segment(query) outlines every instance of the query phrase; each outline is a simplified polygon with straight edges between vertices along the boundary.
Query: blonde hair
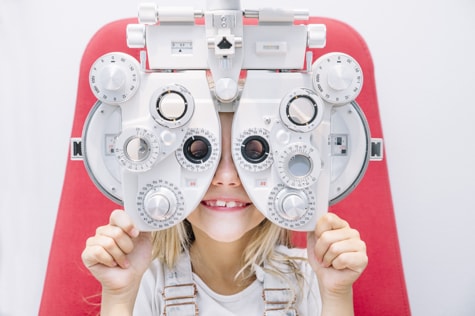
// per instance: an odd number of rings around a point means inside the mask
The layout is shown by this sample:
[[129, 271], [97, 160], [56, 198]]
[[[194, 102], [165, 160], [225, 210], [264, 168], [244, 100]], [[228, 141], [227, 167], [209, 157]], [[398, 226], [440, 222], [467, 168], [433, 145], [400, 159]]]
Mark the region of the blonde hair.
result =
[[[253, 235], [250, 242], [245, 249], [242, 255], [242, 267], [235, 277], [245, 279], [252, 278], [255, 274], [255, 265], [265, 268], [266, 272], [276, 275], [287, 281], [291, 284], [290, 279], [297, 279], [298, 283], [303, 279], [302, 274], [294, 260], [306, 260], [303, 258], [296, 258], [290, 257], [276, 250], [276, 246], [282, 245], [288, 247], [292, 247], [291, 236], [291, 232], [274, 224], [265, 218], [253, 231]], [[153, 256], [171, 268], [175, 265], [181, 252], [190, 247], [194, 240], [194, 236], [191, 224], [186, 220], [166, 230], [158, 231], [153, 233]], [[285, 272], [281, 268], [283, 265], [286, 267]]]

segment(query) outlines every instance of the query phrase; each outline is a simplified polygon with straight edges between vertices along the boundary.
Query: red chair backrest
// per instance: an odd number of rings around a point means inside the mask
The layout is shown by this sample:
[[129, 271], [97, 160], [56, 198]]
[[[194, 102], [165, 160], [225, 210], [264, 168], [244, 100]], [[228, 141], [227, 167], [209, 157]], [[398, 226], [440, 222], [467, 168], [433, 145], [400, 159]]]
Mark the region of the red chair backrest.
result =
[[[94, 234], [97, 227], [108, 222], [110, 211], [118, 207], [101, 193], [90, 180], [82, 161], [68, 160], [64, 182], [50, 254], [39, 315], [98, 315], [101, 289], [99, 283], [92, 277], [82, 263], [81, 255], [86, 239]], [[386, 163], [384, 160], [379, 162], [371, 162], [363, 179], [356, 189], [344, 200], [331, 207], [332, 211], [349, 221], [352, 226], [359, 230], [363, 239], [367, 244], [369, 259], [368, 268], [354, 286], [355, 315], [410, 315], [410, 311], [402, 265]], [[327, 52], [342, 52], [353, 56], [361, 66], [364, 74], [364, 87], [357, 100], [368, 120], [372, 137], [383, 138], [377, 99], [372, 58], [366, 44], [360, 35], [348, 25], [332, 19], [312, 17], [307, 23], [322, 23], [327, 25], [327, 46], [323, 49], [314, 50], [314, 59]], [[71, 137], [81, 137], [84, 121], [96, 100], [90, 90], [88, 76], [91, 65], [101, 55], [115, 51], [125, 52], [139, 59], [139, 50], [126, 47], [126, 24], [136, 23], [136, 19], [125, 19], [110, 23], [99, 30], [91, 40], [84, 53], [80, 68], [78, 90], [74, 120]], [[305, 236], [298, 232], [294, 239], [299, 246], [305, 246]]]

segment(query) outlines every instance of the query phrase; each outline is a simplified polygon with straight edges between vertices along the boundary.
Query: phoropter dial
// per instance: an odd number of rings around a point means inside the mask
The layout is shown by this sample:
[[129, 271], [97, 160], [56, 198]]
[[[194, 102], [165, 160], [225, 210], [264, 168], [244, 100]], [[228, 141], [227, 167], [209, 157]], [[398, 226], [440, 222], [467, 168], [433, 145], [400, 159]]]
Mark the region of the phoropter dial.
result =
[[137, 208], [139, 217], [152, 229], [164, 229], [172, 226], [182, 220], [185, 215], [184, 208], [184, 197], [179, 187], [167, 181], [161, 180], [157, 180], [142, 187], [137, 196]]
[[287, 188], [282, 185], [279, 185], [274, 188], [269, 196], [269, 204], [268, 213], [271, 219], [276, 223], [289, 229], [297, 229], [305, 225], [311, 221], [316, 213], [315, 196], [310, 188], [298, 189]]
[[360, 66], [355, 59], [348, 55], [343, 53], [329, 53], [316, 60], [312, 67], [313, 75], [313, 84], [316, 91], [320, 96], [324, 100], [335, 105], [341, 105], [346, 104], [356, 99], [362, 88], [363, 80], [363, 74]]
[[175, 154], [177, 159], [181, 166], [187, 170], [194, 172], [200, 172], [205, 171], [213, 167], [219, 159], [220, 155], [219, 143], [217, 137], [211, 132], [203, 128], [190, 128], [186, 134], [180, 148], [176, 150]]
[[114, 150], [119, 163], [128, 170], [134, 172], [144, 172], [150, 170], [158, 159], [160, 151], [159, 140], [153, 133], [146, 129], [137, 127], [139, 128], [131, 128], [123, 131], [116, 140]]
[[317, 149], [309, 144], [301, 142], [295, 142], [285, 147], [280, 151], [276, 153], [276, 164], [278, 173], [282, 181], [289, 187], [299, 189], [308, 187], [317, 181], [321, 170], [321, 161], [319, 153]]
[[190, 120], [193, 115], [195, 106], [193, 97], [189, 91], [183, 86], [176, 84], [171, 84], [156, 90], [151, 99], [150, 106], [150, 111], [154, 119], [161, 125], [168, 128], [175, 128], [183, 126]]
[[233, 147], [233, 157], [238, 165], [245, 170], [255, 172], [263, 171], [271, 166], [273, 162], [273, 157], [269, 142], [270, 134], [268, 130], [264, 128], [259, 128], [251, 128], [243, 131], [235, 141]]
[[89, 79], [91, 89], [96, 98], [104, 103], [117, 105], [130, 99], [135, 93], [139, 87], [140, 75], [140, 65], [133, 57], [124, 53], [115, 52], [106, 54], [97, 59], [90, 69]]
[[299, 132], [307, 132], [312, 130], [318, 126], [322, 119], [324, 106], [323, 100], [311, 90], [303, 88], [297, 88], [283, 98], [280, 107], [280, 116], [284, 124], [290, 129]]
[[162, 221], [169, 219], [174, 213], [176, 209], [177, 203], [176, 197], [172, 191], [167, 188], [163, 187], [157, 187], [148, 192], [145, 197], [143, 206], [145, 211], [151, 218], [155, 220]]

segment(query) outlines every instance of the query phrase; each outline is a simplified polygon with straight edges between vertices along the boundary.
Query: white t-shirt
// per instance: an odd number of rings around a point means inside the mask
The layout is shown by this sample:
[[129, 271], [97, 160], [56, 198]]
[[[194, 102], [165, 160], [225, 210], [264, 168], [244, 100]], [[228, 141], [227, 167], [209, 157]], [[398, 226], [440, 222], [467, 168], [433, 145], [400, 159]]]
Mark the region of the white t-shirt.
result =
[[[197, 288], [197, 303], [200, 315], [239, 316], [260, 316], [264, 315], [264, 301], [262, 296], [264, 284], [263, 270], [256, 272], [257, 279], [245, 289], [237, 294], [229, 295], [220, 295], [209, 288], [196, 274], [192, 274], [193, 281]], [[162, 294], [165, 282], [164, 270], [163, 266], [159, 260], [154, 260], [149, 268], [144, 274], [136, 301], [134, 311], [134, 315], [141, 316], [161, 316], [161, 311], [164, 305], [164, 300]], [[298, 296], [300, 298], [295, 305], [299, 316], [317, 316], [321, 314], [321, 302], [317, 280], [315, 274], [308, 263], [304, 261], [297, 261], [303, 274], [305, 279], [302, 291]], [[306, 250], [295, 248], [291, 249], [279, 246], [277, 251], [296, 257], [306, 257]], [[188, 263], [191, 267], [188, 256], [182, 256]], [[295, 284], [294, 286], [296, 291], [300, 288]]]

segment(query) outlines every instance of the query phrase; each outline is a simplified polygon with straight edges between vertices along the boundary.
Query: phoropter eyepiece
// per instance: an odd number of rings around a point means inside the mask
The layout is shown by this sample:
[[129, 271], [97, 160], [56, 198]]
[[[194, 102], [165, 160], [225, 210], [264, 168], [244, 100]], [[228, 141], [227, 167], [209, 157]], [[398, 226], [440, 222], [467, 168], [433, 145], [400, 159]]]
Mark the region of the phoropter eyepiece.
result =
[[241, 149], [241, 153], [245, 160], [251, 163], [259, 163], [263, 161], [268, 157], [269, 153], [269, 145], [267, 141], [262, 137], [258, 135], [254, 135], [247, 138], [243, 141]]
[[209, 158], [211, 154], [212, 150], [211, 144], [207, 138], [200, 136], [195, 135], [189, 138], [185, 141], [183, 151], [186, 158], [191, 162], [196, 164], [200, 164], [206, 162]]

